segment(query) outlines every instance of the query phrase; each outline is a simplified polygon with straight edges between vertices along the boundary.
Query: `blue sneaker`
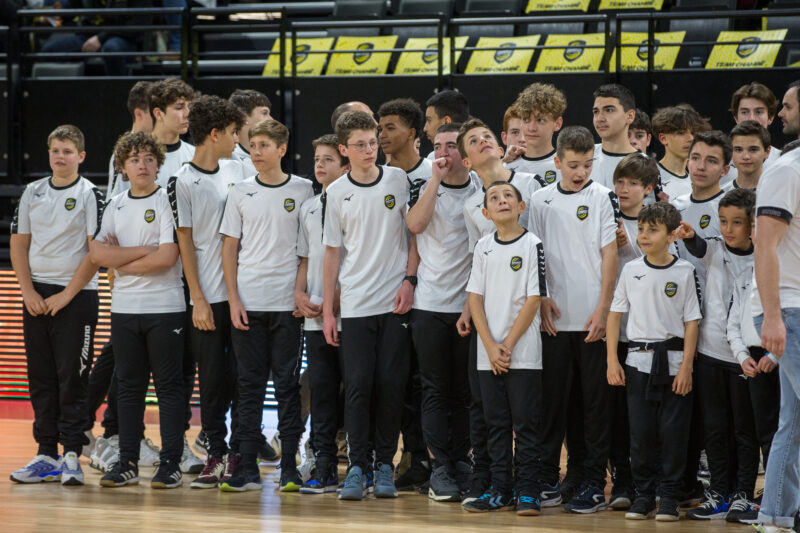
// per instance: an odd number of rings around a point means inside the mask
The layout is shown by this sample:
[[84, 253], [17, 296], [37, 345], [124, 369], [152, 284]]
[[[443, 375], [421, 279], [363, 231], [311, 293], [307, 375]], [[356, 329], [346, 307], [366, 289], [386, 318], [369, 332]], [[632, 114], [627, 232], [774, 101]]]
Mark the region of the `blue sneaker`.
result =
[[14, 472], [10, 476], [10, 480], [19, 483], [36, 483], [48, 481], [60, 481], [62, 470], [62, 462], [60, 457], [56, 459], [46, 455], [37, 455], [26, 465], [22, 468]]
[[366, 479], [361, 468], [357, 466], [352, 466], [348, 472], [338, 496], [340, 500], [362, 500], [367, 494]]
[[242, 492], [256, 490], [262, 490], [262, 480], [258, 466], [253, 464], [247, 465], [239, 463], [230, 478], [221, 482], [219, 487], [222, 492]]
[[84, 484], [84, 477], [76, 452], [67, 452], [62, 461], [62, 465], [61, 484], [67, 486], [79, 486]]
[[398, 491], [395, 485], [394, 478], [394, 471], [391, 465], [381, 463], [377, 463], [375, 472], [374, 483], [374, 494], [376, 498], [394, 498], [398, 497]]
[[480, 513], [494, 511], [509, 511], [515, 509], [515, 500], [512, 492], [505, 494], [498, 491], [491, 486], [480, 498], [469, 502], [462, 505], [465, 510], [469, 512]]
[[309, 494], [318, 494], [337, 491], [338, 482], [338, 466], [336, 462], [330, 462], [322, 460], [318, 460], [314, 468], [308, 481], [303, 484], [300, 489], [300, 493]]
[[540, 492], [541, 508], [560, 506], [562, 502], [562, 497], [560, 489], [560, 485], [557, 481], [554, 486], [544, 482], [540, 482]]
[[706, 498], [705, 502], [701, 505], [686, 512], [686, 517], [695, 520], [706, 520], [725, 519], [730, 508], [731, 500], [729, 496], [723, 496], [714, 490], [710, 490], [705, 493]]
[[603, 490], [591, 483], [584, 483], [579, 493], [574, 496], [562, 507], [565, 512], [583, 514], [588, 514], [600, 511], [607, 508], [607, 504]]

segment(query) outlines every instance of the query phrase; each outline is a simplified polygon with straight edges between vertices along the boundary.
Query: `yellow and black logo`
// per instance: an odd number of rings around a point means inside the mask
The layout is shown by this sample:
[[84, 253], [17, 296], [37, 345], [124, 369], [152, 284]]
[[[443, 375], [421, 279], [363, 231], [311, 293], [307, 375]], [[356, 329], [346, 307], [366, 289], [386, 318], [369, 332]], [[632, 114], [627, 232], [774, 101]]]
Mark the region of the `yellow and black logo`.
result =
[[587, 218], [589, 213], [589, 207], [584, 205], [580, 205], [577, 210], [576, 215], [579, 220], [583, 220]]
[[295, 47], [295, 51], [294, 58], [295, 65], [298, 65], [304, 62], [309, 56], [308, 52], [310, 51], [311, 47], [309, 44], [300, 44]]
[[66, 210], [70, 211], [74, 209], [76, 205], [76, 199], [74, 198], [67, 198], [65, 202], [64, 206]]
[[155, 211], [152, 209], [147, 209], [144, 214], [144, 219], [147, 223], [151, 223], [155, 220], [156, 216]]
[[384, 198], [384, 203], [386, 207], [390, 210], [394, 208], [396, 204], [396, 200], [394, 195], [390, 194], [387, 194]]
[[497, 47], [501, 49], [495, 51], [494, 57], [494, 61], [499, 64], [503, 63], [508, 60], [512, 57], [516, 48], [516, 43], [510, 42], [504, 42]]
[[672, 297], [676, 294], [678, 289], [678, 285], [674, 282], [667, 282], [665, 286], [664, 291], [666, 295], [667, 296], [671, 298]]
[[438, 59], [439, 53], [438, 47], [438, 43], [430, 43], [426, 48], [428, 49], [422, 53], [422, 61], [426, 64], [430, 64], [434, 62]]
[[582, 40], [574, 40], [570, 41], [564, 51], [564, 59], [569, 62], [572, 62], [576, 60], [581, 57], [584, 52], [584, 48], [586, 45], [586, 41]]
[[[637, 57], [642, 61], [647, 61], [649, 53], [648, 52], [648, 40], [645, 38], [637, 49]], [[654, 57], [657, 52], [660, 42], [658, 39], [654, 39], [653, 51]]]
[[227, 188], [230, 189], [236, 184], [234, 183], [228, 183]]
[[359, 44], [356, 48], [358, 51], [353, 54], [353, 60], [357, 65], [361, 65], [368, 61], [372, 57], [372, 52], [370, 51], [374, 49], [374, 43], [365, 42]]
[[296, 204], [295, 205], [295, 200], [291, 198], [288, 198], [284, 200], [284, 208], [287, 212], [291, 212], [294, 211]]
[[547, 184], [551, 184], [555, 182], [557, 176], [555, 171], [551, 170], [547, 170], [544, 175], [544, 179]]
[[708, 227], [710, 223], [711, 219], [710, 215], [705, 214], [701, 216], [699, 223], [700, 228], [704, 229]]
[[760, 42], [760, 38], [756, 36], [750, 36], [744, 38], [739, 44], [736, 49], [736, 54], [741, 58], [745, 58], [755, 53], [758, 48]]
[[510, 268], [514, 271], [518, 271], [521, 269], [523, 262], [522, 258], [519, 256], [513, 256], [511, 259], [510, 264]]

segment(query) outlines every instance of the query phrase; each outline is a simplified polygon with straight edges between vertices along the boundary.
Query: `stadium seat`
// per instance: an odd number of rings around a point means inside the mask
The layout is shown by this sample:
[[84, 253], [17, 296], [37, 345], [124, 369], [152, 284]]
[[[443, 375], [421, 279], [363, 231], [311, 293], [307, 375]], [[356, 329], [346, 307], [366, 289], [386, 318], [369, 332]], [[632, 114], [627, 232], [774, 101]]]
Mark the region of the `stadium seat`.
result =
[[386, 0], [336, 0], [334, 5], [333, 12], [333, 16], [364, 17], [385, 17], [388, 8]]
[[688, 9], [697, 10], [707, 10], [722, 9], [735, 10], [737, 5], [737, 0], [676, 0], [674, 10], [684, 10]]
[[457, 14], [469, 16], [475, 14], [483, 14], [487, 13], [494, 14], [503, 14], [509, 16], [518, 16], [521, 12], [522, 2], [519, 0], [459, 0], [456, 5], [455, 10]]
[[681, 47], [677, 67], [685, 67], [700, 68], [704, 67], [709, 54], [720, 32], [730, 30], [729, 19], [676, 19], [670, 21], [669, 31], [686, 31], [684, 41], [708, 41], [708, 45], [685, 45]]
[[[788, 29], [785, 40], [800, 40], [800, 12], [797, 12], [799, 16], [795, 17], [790, 16], [770, 17], [766, 18], [765, 30]], [[798, 59], [791, 60], [800, 52], [800, 43], [784, 43], [781, 47], [775, 64], [779, 65], [784, 63], [788, 65], [795, 63]], [[800, 2], [794, 6], [800, 8]], [[769, 15], [769, 9], [765, 13]], [[777, 9], [774, 6], [770, 9]]]
[[[442, 15], [447, 19], [451, 18], [454, 13], [454, 6], [455, 0], [398, 0], [395, 15], [401, 18], [408, 16], [412, 18], [420, 17], [424, 18], [428, 17], [435, 18]], [[389, 33], [407, 38], [410, 37], [433, 37], [437, 35], [436, 27], [431, 26], [427, 27], [393, 27]]]
[[564, 22], [554, 23], [529, 23], [524, 29], [522, 35], [529, 35], [538, 34], [542, 35], [542, 43], [548, 34], [580, 34], [584, 33], [585, 25], [583, 22]]
[[84, 75], [86, 65], [82, 62], [38, 62], [33, 64], [32, 73], [32, 78], [59, 77], [79, 77]]

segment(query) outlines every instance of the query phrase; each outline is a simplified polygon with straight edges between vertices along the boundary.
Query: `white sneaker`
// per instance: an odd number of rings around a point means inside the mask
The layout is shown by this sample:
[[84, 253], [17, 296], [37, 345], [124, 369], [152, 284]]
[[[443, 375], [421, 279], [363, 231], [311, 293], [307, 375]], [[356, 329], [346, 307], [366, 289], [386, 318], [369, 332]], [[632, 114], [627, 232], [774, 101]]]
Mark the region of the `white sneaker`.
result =
[[185, 435], [184, 436], [184, 446], [180, 464], [180, 469], [182, 473], [193, 474], [197, 474], [201, 473], [205, 465], [204, 462], [193, 453], [189, 445]]
[[312, 472], [315, 467], [315, 456], [311, 453], [306, 455], [305, 461], [298, 467], [298, 472], [301, 478], [303, 483], [305, 483], [311, 478]]
[[10, 476], [11, 481], [22, 483], [37, 483], [45, 481], [57, 481], [60, 479], [62, 466], [60, 458], [56, 459], [46, 455], [37, 455], [26, 465], [22, 468], [14, 472]]
[[275, 450], [279, 457], [282, 455], [282, 448], [279, 433], [277, 430], [270, 440], [270, 446]]
[[68, 486], [76, 486], [84, 484], [84, 477], [76, 452], [67, 452], [62, 461], [61, 484]]
[[86, 437], [88, 438], [90, 442], [82, 447], [81, 455], [86, 456], [84, 457], [90, 458], [94, 450], [96, 443], [96, 438], [93, 434], [91, 430], [85, 432]]
[[160, 459], [160, 451], [150, 438], [143, 438], [140, 443], [140, 454], [138, 462], [139, 467], [145, 466], [147, 467], [158, 466]]
[[91, 467], [102, 472], [106, 472], [100, 465], [100, 459], [102, 456], [108, 445], [108, 440], [101, 436], [102, 437], [97, 438], [92, 452], [90, 456], [90, 467]]
[[120, 452], [119, 447], [119, 435], [113, 435], [107, 439], [107, 444], [101, 455], [99, 457], [98, 466], [97, 468], [104, 472], [109, 472], [113, 465], [119, 461]]

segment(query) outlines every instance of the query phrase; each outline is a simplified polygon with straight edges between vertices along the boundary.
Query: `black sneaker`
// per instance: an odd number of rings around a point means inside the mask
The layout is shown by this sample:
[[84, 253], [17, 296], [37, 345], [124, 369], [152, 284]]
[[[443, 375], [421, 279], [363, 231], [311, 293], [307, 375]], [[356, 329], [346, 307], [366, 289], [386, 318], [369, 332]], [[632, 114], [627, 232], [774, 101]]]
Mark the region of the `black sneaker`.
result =
[[120, 462], [116, 462], [112, 466], [110, 470], [101, 478], [100, 485], [104, 487], [119, 487], [127, 485], [134, 485], [138, 484], [138, 466], [127, 461], [124, 465]]
[[462, 505], [465, 505], [476, 500], [489, 490], [490, 486], [490, 481], [487, 473], [481, 474], [477, 473], [473, 473], [468, 489], [462, 498]]
[[431, 475], [431, 471], [428, 460], [418, 460], [412, 457], [409, 468], [395, 480], [395, 486], [398, 491], [414, 491], [424, 484], [429, 481]]
[[220, 486], [220, 490], [224, 492], [241, 492], [253, 490], [262, 490], [262, 482], [260, 472], [256, 464], [245, 464], [240, 462], [236, 467], [229, 479], [221, 481]]
[[557, 482], [554, 486], [544, 482], [540, 482], [540, 499], [542, 508], [560, 506], [562, 502], [562, 498], [560, 490], [560, 484]]
[[512, 492], [507, 493], [503, 493], [491, 488], [478, 498], [462, 506], [466, 511], [478, 513], [494, 511], [509, 511], [514, 509], [515, 503]]
[[587, 482], [583, 486], [580, 492], [574, 496], [562, 507], [565, 512], [581, 514], [588, 514], [600, 511], [606, 509], [608, 504], [605, 499], [604, 491], [599, 487], [593, 483]]
[[170, 460], [162, 460], [159, 465], [155, 475], [151, 481], [151, 488], [158, 489], [163, 489], [176, 488], [182, 485], [182, 474], [178, 463]]
[[668, 522], [677, 521], [680, 519], [680, 514], [679, 503], [675, 500], [671, 498], [664, 498], [662, 497], [659, 502], [658, 509], [655, 518], [656, 521]]
[[259, 461], [264, 462], [274, 462], [278, 460], [281, 456], [266, 440], [262, 434], [262, 441], [258, 450], [257, 455]]
[[561, 496], [561, 504], [567, 504], [576, 495], [580, 492], [582, 483], [582, 481], [573, 476], [567, 475], [560, 483], [558, 488]]
[[755, 504], [747, 498], [747, 495], [743, 492], [738, 492], [733, 495], [729, 509], [725, 518], [726, 522], [739, 523], [739, 517], [746, 513], [755, 507]]
[[714, 491], [706, 491], [706, 501], [701, 505], [686, 512], [686, 517], [695, 520], [706, 520], [725, 519], [729, 509], [731, 501], [729, 496], [724, 496]]
[[633, 496], [634, 492], [630, 486], [623, 484], [615, 484], [612, 488], [608, 506], [612, 509], [617, 510], [626, 510], [630, 508], [632, 504]]
[[744, 513], [742, 513], [736, 518], [736, 522], [742, 524], [752, 525], [758, 523], [758, 517], [760, 509], [760, 506], [755, 506], [750, 510]]
[[429, 498], [435, 501], [446, 502], [461, 502], [461, 496], [459, 488], [455, 478], [446, 465], [439, 465], [433, 471], [431, 475], [430, 481], [427, 493]]
[[303, 484], [297, 468], [287, 467], [281, 469], [280, 484], [279, 492], [298, 492]]
[[318, 460], [315, 465], [310, 478], [301, 487], [299, 492], [306, 494], [320, 494], [328, 492], [336, 492], [339, 483], [338, 478], [338, 466], [336, 462], [332, 462], [325, 460]]
[[625, 515], [625, 518], [631, 520], [644, 520], [655, 517], [656, 512], [656, 504], [654, 499], [650, 497], [640, 496], [634, 499], [634, 501]]
[[516, 514], [520, 516], [537, 516], [541, 514], [541, 502], [539, 492], [535, 490], [533, 492], [526, 489], [521, 489], [517, 495], [516, 500]]

